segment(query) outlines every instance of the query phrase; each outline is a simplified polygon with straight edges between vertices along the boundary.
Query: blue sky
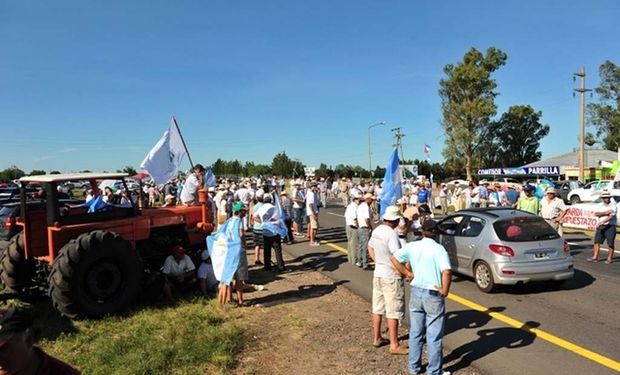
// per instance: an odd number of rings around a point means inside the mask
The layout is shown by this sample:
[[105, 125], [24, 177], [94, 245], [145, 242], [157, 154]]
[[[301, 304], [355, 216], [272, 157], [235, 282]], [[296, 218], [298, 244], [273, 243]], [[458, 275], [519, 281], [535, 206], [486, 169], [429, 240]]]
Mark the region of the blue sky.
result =
[[493, 45], [508, 53], [508, 63], [497, 73], [499, 113], [514, 104], [529, 104], [543, 112], [543, 121], [551, 126], [550, 135], [542, 141], [543, 157], [568, 151], [577, 146], [579, 99], [572, 97], [572, 74], [585, 64], [590, 88], [598, 83], [597, 68], [606, 58], [620, 64], [617, 37], [620, 33], [620, 2], [615, 0], [573, 1], [324, 1], [108, 1], [104, 2], [7, 0], [0, 2], [0, 36], [4, 46], [0, 64], [0, 169], [15, 165], [25, 170], [114, 170], [129, 165], [137, 167], [167, 127], [172, 115], [176, 115], [194, 161], [209, 165], [217, 158], [268, 163], [279, 150], [311, 166], [345, 164], [368, 166], [368, 126], [383, 120], [388, 125], [372, 129], [373, 165], [386, 164], [393, 140], [390, 128], [401, 127], [406, 135], [403, 146], [406, 158], [423, 158], [423, 144], [430, 144], [432, 160], [440, 160], [443, 143], [438, 85], [444, 64], [458, 62], [471, 46], [484, 50]]

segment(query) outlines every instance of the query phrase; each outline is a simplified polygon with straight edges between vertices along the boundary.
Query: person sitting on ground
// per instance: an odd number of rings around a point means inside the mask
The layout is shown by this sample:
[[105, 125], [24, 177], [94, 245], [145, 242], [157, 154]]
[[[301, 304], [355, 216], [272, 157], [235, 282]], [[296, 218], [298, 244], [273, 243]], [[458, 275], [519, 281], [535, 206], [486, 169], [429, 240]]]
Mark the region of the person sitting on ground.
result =
[[218, 290], [219, 283], [215, 276], [209, 253], [207, 249], [202, 251], [201, 256], [202, 261], [198, 269], [197, 274], [199, 285], [201, 291], [204, 296], [208, 296], [209, 293], [216, 293]]
[[172, 249], [172, 254], [167, 257], [164, 264], [162, 272], [165, 277], [163, 291], [168, 302], [174, 302], [172, 291], [173, 286], [187, 287], [194, 284], [196, 280], [195, 275], [195, 266], [189, 256], [186, 255], [185, 249], [182, 246], [178, 245]]
[[30, 374], [45, 375], [73, 375], [80, 374], [80, 371], [61, 361], [47, 354], [40, 348], [34, 345], [33, 326], [33, 319], [31, 315], [23, 309], [13, 307], [0, 310], [0, 374], [16, 375], [21, 374], [26, 375]]

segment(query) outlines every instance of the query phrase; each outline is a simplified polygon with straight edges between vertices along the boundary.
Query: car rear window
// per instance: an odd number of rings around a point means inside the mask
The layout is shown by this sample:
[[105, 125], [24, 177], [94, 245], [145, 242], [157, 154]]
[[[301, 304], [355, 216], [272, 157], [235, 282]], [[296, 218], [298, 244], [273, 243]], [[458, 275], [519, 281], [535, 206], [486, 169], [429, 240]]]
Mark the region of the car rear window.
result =
[[502, 241], [517, 242], [537, 241], [555, 239], [559, 238], [558, 233], [540, 217], [530, 216], [532, 217], [526, 216], [500, 220], [496, 221], [493, 225], [494, 229], [498, 236]]

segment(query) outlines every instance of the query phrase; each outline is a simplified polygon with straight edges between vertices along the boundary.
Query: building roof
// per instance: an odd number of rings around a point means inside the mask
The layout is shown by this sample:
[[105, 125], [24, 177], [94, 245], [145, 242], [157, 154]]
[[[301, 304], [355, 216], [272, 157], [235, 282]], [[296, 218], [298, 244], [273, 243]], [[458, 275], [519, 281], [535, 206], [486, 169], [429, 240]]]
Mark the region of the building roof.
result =
[[[523, 166], [524, 167], [556, 166], [565, 167], [579, 167], [579, 151], [574, 151], [531, 163]], [[600, 161], [611, 161], [618, 160], [618, 153], [614, 151], [594, 149], [585, 150], [586, 158], [585, 156], [585, 168], [595, 168], [600, 166]]]
[[113, 179], [111, 180], [125, 178], [129, 176], [127, 173], [70, 173], [68, 174], [58, 174], [42, 175], [28, 176], [20, 178], [20, 181], [25, 182], [33, 182], [44, 183], [66, 181], [72, 181], [89, 180], [93, 179], [98, 180]]

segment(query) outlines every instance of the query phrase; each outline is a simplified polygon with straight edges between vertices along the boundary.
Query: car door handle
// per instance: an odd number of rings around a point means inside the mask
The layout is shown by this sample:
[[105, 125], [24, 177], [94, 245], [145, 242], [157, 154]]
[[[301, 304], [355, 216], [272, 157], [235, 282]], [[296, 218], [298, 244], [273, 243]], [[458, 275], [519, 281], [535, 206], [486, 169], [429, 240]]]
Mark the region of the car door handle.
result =
[[469, 247], [468, 248], [472, 249], [476, 247], [476, 245], [475, 244], [471, 244], [467, 246]]

